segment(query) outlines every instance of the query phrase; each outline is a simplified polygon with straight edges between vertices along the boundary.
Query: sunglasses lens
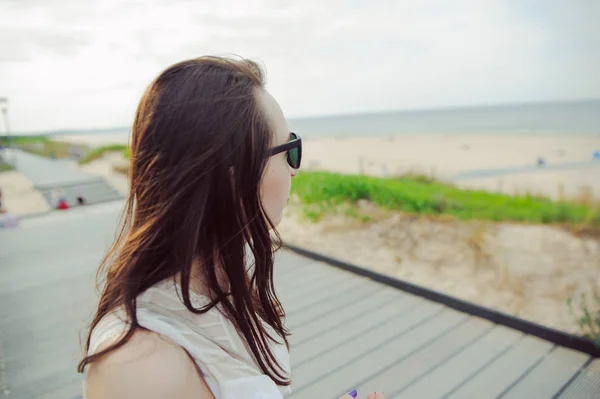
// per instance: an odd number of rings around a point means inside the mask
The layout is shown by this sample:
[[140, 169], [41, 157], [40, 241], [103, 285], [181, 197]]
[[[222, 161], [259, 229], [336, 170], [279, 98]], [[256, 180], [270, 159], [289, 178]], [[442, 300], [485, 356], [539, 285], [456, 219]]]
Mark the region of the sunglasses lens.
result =
[[[300, 150], [299, 146], [294, 148], [290, 149], [287, 154], [287, 160], [289, 164], [292, 168], [298, 169], [300, 166]], [[298, 138], [296, 134], [295, 133], [291, 133], [291, 140], [294, 140]]]

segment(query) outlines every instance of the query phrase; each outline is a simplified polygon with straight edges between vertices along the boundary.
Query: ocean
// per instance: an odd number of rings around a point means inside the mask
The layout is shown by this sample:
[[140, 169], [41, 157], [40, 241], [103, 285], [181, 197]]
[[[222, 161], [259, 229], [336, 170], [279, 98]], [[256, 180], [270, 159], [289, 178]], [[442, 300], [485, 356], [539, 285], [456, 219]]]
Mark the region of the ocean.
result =
[[[296, 118], [288, 118], [290, 129], [305, 137], [324, 137], [379, 136], [415, 133], [419, 134], [434, 133], [503, 133], [512, 134], [553, 133], [557, 134], [580, 133], [600, 134], [600, 100], [587, 101], [475, 107], [461, 107], [445, 109], [407, 111], [391, 111], [372, 113]], [[79, 130], [52, 132], [52, 134], [106, 134], [127, 137], [129, 133], [129, 127], [97, 130]]]
[[293, 119], [288, 120], [291, 129], [304, 136], [346, 136], [385, 135], [415, 133], [582, 133], [600, 133], [600, 100], [595, 101], [494, 106], [412, 111], [398, 111], [364, 114], [359, 114]]

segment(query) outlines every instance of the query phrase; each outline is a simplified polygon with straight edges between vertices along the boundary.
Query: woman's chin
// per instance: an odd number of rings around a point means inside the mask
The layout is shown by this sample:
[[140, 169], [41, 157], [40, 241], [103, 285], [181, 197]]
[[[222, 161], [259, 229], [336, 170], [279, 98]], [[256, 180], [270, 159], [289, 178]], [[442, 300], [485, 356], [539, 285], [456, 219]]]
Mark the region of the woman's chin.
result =
[[283, 219], [283, 211], [277, 215], [278, 216], [271, 219], [273, 226], [272, 224], [271, 229], [274, 228], [276, 228], [280, 224]]

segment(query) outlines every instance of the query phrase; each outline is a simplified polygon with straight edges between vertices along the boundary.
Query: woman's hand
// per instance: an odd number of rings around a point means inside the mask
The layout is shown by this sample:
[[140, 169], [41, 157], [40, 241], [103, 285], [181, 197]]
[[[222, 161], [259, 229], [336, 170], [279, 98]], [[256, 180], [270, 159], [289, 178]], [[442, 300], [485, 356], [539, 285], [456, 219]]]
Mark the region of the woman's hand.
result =
[[[385, 399], [383, 392], [373, 392], [368, 394], [367, 399]], [[346, 394], [339, 399], [353, 399], [358, 398], [357, 392], [358, 391], [354, 390]]]

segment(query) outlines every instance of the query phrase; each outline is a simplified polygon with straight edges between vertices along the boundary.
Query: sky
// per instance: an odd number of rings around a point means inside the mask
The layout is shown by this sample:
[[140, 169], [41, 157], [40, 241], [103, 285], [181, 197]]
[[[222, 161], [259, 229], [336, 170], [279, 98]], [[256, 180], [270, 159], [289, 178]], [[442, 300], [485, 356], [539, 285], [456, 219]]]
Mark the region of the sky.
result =
[[267, 69], [267, 89], [277, 98], [287, 117], [294, 117], [404, 109], [413, 109], [600, 98], [600, 1], [594, 0], [380, 0], [217, 0], [153, 0], [131, 1], [101, 0], [0, 0], [0, 97], [7, 97], [11, 131], [21, 132], [130, 126], [141, 94], [153, 78], [174, 62], [207, 54], [234, 54], [260, 61]]

